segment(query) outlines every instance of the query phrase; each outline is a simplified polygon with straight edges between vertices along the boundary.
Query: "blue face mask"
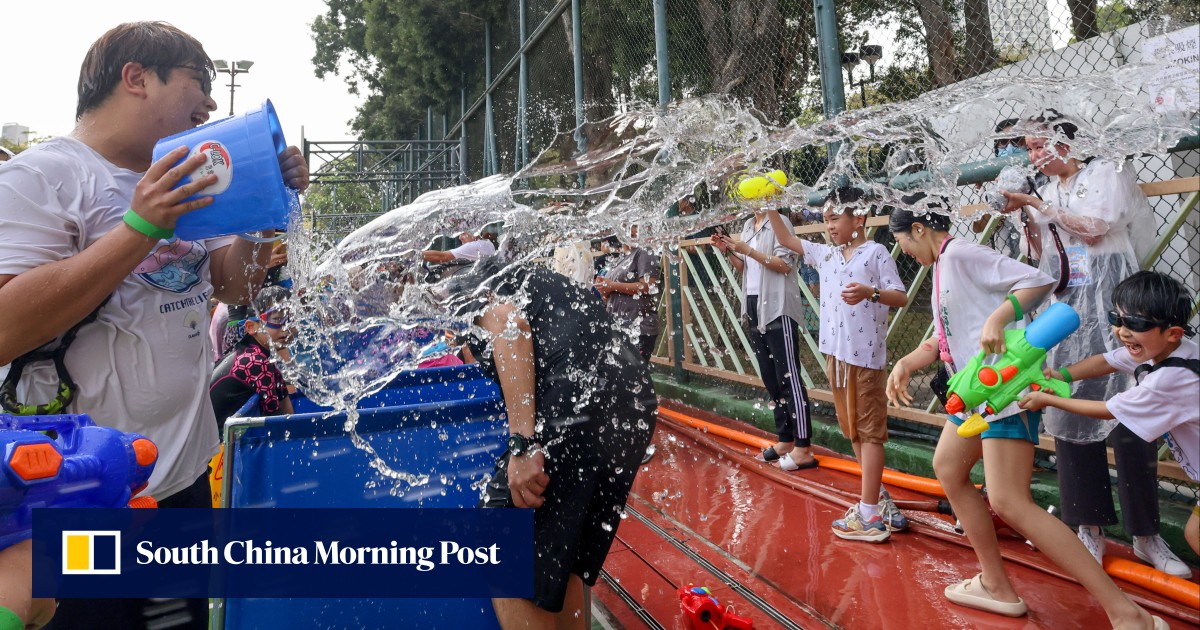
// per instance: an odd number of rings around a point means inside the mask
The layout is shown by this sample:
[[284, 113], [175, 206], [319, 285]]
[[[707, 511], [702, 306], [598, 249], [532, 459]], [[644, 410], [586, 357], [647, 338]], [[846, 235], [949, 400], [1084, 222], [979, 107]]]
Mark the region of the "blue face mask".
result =
[[996, 157], [1005, 157], [1013, 155], [1027, 155], [1027, 150], [1014, 145], [1007, 145], [996, 152]]

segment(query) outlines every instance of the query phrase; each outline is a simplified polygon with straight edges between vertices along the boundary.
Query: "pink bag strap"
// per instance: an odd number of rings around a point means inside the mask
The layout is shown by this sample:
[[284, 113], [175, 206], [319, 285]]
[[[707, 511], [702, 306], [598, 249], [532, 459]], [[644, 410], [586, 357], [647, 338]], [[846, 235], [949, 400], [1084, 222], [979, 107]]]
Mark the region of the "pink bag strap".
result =
[[[934, 300], [936, 331], [938, 336], [939, 357], [943, 362], [949, 364], [953, 370], [953, 359], [949, 349], [948, 341], [944, 331], [943, 313], [940, 302], [940, 264], [935, 261], [934, 268]], [[939, 261], [953, 237], [947, 236], [943, 241], [940, 247], [939, 254]]]

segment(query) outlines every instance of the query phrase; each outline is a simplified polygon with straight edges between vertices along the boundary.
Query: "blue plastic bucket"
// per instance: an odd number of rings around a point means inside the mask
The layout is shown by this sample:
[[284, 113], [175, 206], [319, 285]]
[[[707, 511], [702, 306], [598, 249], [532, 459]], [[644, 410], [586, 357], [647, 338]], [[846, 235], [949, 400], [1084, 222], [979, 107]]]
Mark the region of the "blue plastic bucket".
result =
[[[202, 151], [209, 156], [208, 162], [193, 173], [197, 178], [216, 173], [219, 181], [195, 194], [189, 200], [211, 195], [214, 200], [211, 205], [183, 215], [176, 224], [175, 234], [182, 240], [194, 240], [267, 229], [283, 229], [287, 226], [290, 208], [296, 202], [297, 193], [285, 185], [277, 157], [287, 146], [279, 121], [269, 98], [258, 109], [217, 121], [159, 140], [154, 149], [153, 156], [154, 161], [180, 146], [188, 146], [190, 156]], [[191, 177], [185, 177], [181, 185], [191, 181]]]

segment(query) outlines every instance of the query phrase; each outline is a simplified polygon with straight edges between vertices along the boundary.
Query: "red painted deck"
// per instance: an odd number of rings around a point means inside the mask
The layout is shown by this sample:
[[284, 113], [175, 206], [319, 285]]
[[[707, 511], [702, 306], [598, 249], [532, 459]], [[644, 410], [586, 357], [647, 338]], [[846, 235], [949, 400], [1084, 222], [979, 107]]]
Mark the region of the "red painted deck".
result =
[[[881, 544], [844, 541], [831, 534], [830, 525], [857, 498], [858, 477], [825, 469], [789, 473], [755, 460], [749, 447], [660, 421], [656, 435], [657, 455], [639, 472], [616, 540], [605, 565], [606, 577], [592, 592], [616, 623], [630, 629], [661, 627], [686, 630], [675, 589], [689, 583], [708, 586], [721, 603], [754, 620], [754, 628], [940, 629], [945, 628], [1043, 628], [1091, 630], [1110, 627], [1100, 605], [1044, 557], [1015, 539], [1001, 541], [1011, 577], [1031, 610], [1026, 618], [1012, 619], [957, 606], [943, 598], [944, 586], [978, 573], [976, 560], [965, 538], [953, 532], [950, 517], [906, 510], [913, 527]], [[1196, 628], [1200, 613], [1122, 581], [1120, 587], [1175, 628]], [[926, 495], [889, 487], [896, 500], [930, 500]], [[1131, 555], [1126, 547], [1110, 544], [1110, 553]]]

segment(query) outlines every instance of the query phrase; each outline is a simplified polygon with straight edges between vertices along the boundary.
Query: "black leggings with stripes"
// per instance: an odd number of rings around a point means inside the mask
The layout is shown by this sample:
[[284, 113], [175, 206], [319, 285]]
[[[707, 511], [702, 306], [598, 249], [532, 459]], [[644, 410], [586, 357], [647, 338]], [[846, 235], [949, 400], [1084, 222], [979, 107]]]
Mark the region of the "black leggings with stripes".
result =
[[799, 337], [797, 323], [785, 315], [778, 318], [767, 324], [764, 333], [758, 332], [757, 307], [758, 296], [746, 296], [746, 307], [749, 320], [749, 334], [764, 385], [774, 406], [773, 411], [779, 442], [793, 442], [800, 447], [810, 447], [812, 430], [807, 393], [802, 379], [799, 357]]

